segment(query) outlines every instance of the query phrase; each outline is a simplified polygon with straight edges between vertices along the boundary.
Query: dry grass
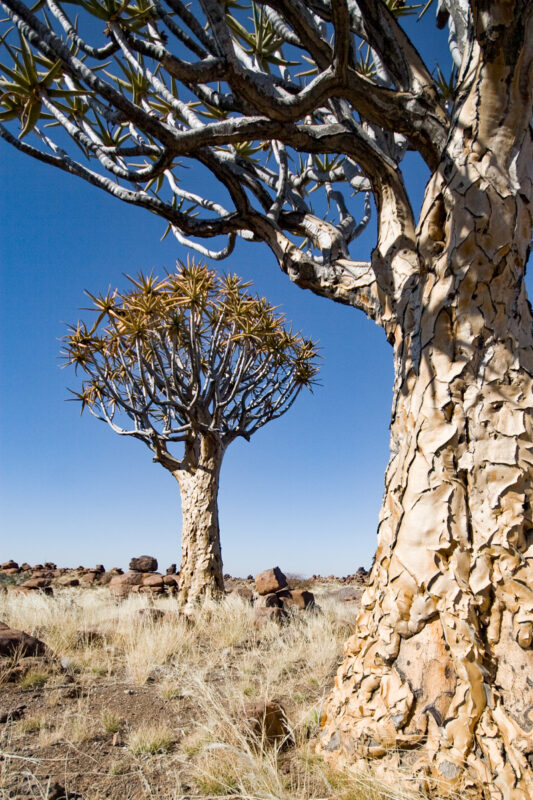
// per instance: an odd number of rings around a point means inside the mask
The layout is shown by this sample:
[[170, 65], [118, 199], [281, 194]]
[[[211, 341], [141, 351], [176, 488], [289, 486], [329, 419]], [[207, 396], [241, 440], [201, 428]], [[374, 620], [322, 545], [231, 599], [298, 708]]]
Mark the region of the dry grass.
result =
[[[138, 612], [151, 604], [146, 597], [133, 596], [117, 604], [105, 589], [63, 590], [54, 596], [10, 594], [0, 597], [0, 619], [43, 639], [62, 661], [64, 667], [26, 674], [19, 687], [42, 692], [41, 709], [5, 727], [0, 748], [13, 756], [0, 762], [0, 800], [12, 797], [13, 775], [22, 765], [37, 786], [46, 787], [45, 775], [50, 774], [51, 764], [61, 763], [63, 781], [71, 775], [71, 792], [78, 791], [77, 777], [86, 769], [89, 774], [82, 796], [94, 798], [131, 798], [234, 797], [253, 800], [375, 800], [412, 797], [399, 777], [394, 793], [383, 788], [369, 775], [356, 776], [334, 772], [313, 750], [324, 700], [341, 657], [347, 617], [356, 615], [343, 604], [326, 597], [318, 597], [322, 612], [293, 615], [285, 627], [270, 623], [257, 630], [252, 607], [234, 595], [218, 603], [209, 601], [197, 610], [193, 625], [181, 617], [174, 598], [157, 599], [157, 607], [170, 613], [160, 621], [148, 620]], [[280, 701], [288, 714], [293, 744], [273, 746], [251, 737], [242, 722], [245, 702], [274, 698]], [[38, 788], [27, 797], [40, 797]]]

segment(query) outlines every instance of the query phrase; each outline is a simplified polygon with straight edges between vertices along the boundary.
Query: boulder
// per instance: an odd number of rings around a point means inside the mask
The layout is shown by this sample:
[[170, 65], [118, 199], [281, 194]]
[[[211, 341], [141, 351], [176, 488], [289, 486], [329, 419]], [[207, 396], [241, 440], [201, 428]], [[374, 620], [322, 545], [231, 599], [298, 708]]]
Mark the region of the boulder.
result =
[[57, 569], [57, 565], [53, 562], [45, 562], [44, 564], [44, 568], [48, 570], [55, 570]]
[[274, 608], [284, 608], [283, 599], [275, 593], [271, 593], [269, 594], [260, 596], [256, 602], [258, 607]]
[[21, 571], [27, 571], [32, 569], [32, 567], [26, 562], [24, 562], [20, 567]]
[[0, 569], [3, 571], [10, 569], [14, 569], [18, 570], [20, 568], [19, 567], [18, 563], [12, 560], [8, 560], [10, 561], [5, 562], [0, 565]]
[[143, 578], [142, 573], [136, 572], [127, 572], [120, 575], [114, 575], [109, 583], [110, 588], [114, 586], [128, 586], [141, 585]]
[[92, 585], [98, 581], [99, 574], [93, 570], [86, 572], [86, 573], [80, 577], [80, 584], [87, 587]]
[[21, 584], [22, 588], [34, 590], [42, 590], [46, 589], [50, 587], [51, 579], [47, 577], [32, 577]]
[[173, 575], [177, 573], [177, 568], [176, 564], [171, 564], [166, 570], [166, 574], [169, 575]]
[[12, 575], [19, 574], [20, 571], [19, 568], [9, 568], [5, 569], [2, 569], [1, 572], [6, 575]]
[[61, 576], [54, 581], [57, 586], [68, 587], [75, 587], [80, 585], [80, 580], [72, 575], [66, 574]]
[[259, 739], [264, 740], [271, 744], [285, 740], [285, 742], [292, 740], [291, 732], [288, 723], [287, 717], [283, 707], [279, 702], [273, 700], [271, 701], [262, 701], [246, 704], [244, 710], [244, 724], [246, 731]]
[[48, 649], [44, 642], [20, 630], [10, 628], [7, 624], [0, 622], [0, 656], [18, 656], [22, 657], [31, 656], [41, 656], [46, 655]]
[[314, 594], [308, 590], [304, 589], [294, 589], [289, 592], [285, 602], [290, 606], [303, 610], [311, 609], [315, 607], [315, 601]]
[[105, 571], [105, 569], [103, 565], [101, 564], [97, 564], [94, 569], [95, 572], [100, 573], [104, 573]]
[[157, 559], [150, 556], [144, 555], [137, 558], [132, 558], [129, 564], [129, 569], [138, 572], [156, 572], [158, 567]]
[[150, 587], [163, 587], [164, 585], [163, 576], [159, 574], [142, 574], [142, 585]]
[[173, 587], [177, 587], [179, 584], [179, 579], [177, 574], [166, 574], [163, 578], [163, 582], [166, 586]]
[[284, 623], [288, 617], [287, 613], [283, 608], [259, 606], [255, 608], [254, 617], [255, 624], [259, 627], [261, 627], [271, 621], [280, 624]]
[[230, 590], [229, 594], [238, 596], [253, 605], [254, 599], [254, 593], [249, 587], [245, 586], [236, 586]]
[[287, 581], [286, 577], [278, 567], [274, 567], [259, 574], [255, 577], [255, 583], [258, 594], [262, 596], [276, 592], [287, 587]]

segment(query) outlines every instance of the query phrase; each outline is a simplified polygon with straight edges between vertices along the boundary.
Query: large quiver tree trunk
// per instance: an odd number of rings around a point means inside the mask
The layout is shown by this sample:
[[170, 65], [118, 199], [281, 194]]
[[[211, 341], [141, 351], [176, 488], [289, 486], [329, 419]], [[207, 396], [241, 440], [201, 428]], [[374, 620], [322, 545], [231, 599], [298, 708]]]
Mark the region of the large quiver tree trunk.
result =
[[191, 606], [206, 596], [219, 596], [224, 590], [218, 516], [218, 494], [220, 470], [223, 456], [223, 449], [217, 437], [203, 434], [196, 434], [192, 442], [187, 442], [182, 468], [173, 472], [179, 483], [182, 509], [182, 557], [179, 581], [179, 599], [181, 604]]
[[363, 764], [367, 758], [379, 758], [383, 775], [398, 780], [397, 765], [423, 776], [433, 791], [461, 790], [468, 796], [527, 800], [533, 797], [533, 356], [532, 317], [523, 282], [531, 235], [531, 88], [518, 82], [527, 56], [531, 68], [531, 45], [519, 55], [510, 38], [481, 62], [473, 52], [472, 77], [445, 154], [429, 184], [417, 234], [421, 281], [403, 297], [405, 313], [388, 332], [395, 350], [395, 378], [390, 457], [378, 536], [378, 550], [353, 637], [345, 644], [345, 657], [326, 709], [320, 750], [336, 763]]

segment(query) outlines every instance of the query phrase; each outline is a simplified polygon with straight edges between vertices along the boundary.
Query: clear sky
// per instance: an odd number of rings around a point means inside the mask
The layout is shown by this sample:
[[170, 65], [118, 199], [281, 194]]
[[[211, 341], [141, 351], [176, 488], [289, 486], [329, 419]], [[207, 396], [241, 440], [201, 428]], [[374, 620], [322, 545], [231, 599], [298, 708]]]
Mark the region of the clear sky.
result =
[[[29, 159], [0, 141], [1, 167], [0, 219], [1, 253], [0, 334], [1, 435], [0, 562], [9, 558], [33, 563], [51, 560], [65, 566], [87, 565], [126, 566], [130, 557], [146, 553], [157, 556], [161, 568], [180, 560], [180, 503], [177, 483], [161, 466], [153, 464], [150, 451], [139, 441], [121, 438], [67, 400], [67, 387], [78, 388], [74, 371], [60, 369], [59, 350], [65, 324], [87, 316], [83, 289], [95, 292], [126, 285], [122, 274], [169, 268], [187, 253], [170, 235], [160, 243], [165, 224], [142, 209], [130, 207], [71, 176]], [[255, 290], [283, 309], [296, 328], [319, 341], [322, 355], [321, 386], [301, 395], [286, 416], [262, 428], [249, 442], [235, 441], [224, 456], [219, 501], [224, 571], [245, 576], [276, 565], [291, 573], [345, 575], [371, 563], [388, 452], [388, 429], [392, 396], [392, 356], [383, 331], [358, 312], [299, 290], [279, 270], [267, 247], [242, 242], [231, 258], [218, 266], [254, 281]], [[408, 156], [406, 173], [414, 208], [420, 205], [427, 174], [415, 156]], [[442, 36], [425, 24], [421, 45], [430, 68], [434, 67], [437, 37], [442, 54]], [[366, 259], [374, 243], [371, 227], [351, 251]]]

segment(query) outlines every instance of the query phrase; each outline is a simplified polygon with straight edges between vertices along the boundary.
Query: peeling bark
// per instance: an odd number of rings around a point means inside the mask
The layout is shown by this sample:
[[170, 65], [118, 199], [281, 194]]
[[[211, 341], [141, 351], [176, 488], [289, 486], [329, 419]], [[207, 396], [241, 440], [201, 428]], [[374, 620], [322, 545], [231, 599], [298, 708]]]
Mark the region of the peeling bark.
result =
[[194, 442], [186, 444], [185, 458], [180, 469], [173, 473], [179, 483], [182, 508], [182, 559], [180, 573], [178, 598], [181, 604], [186, 607], [194, 604], [205, 596], [219, 596], [224, 590], [217, 504], [220, 471], [224, 449], [216, 438], [208, 435], [198, 435]]
[[387, 470], [376, 557], [354, 634], [345, 644], [345, 657], [326, 708], [320, 749], [332, 762], [362, 766], [367, 758], [379, 759], [378, 773], [397, 781], [397, 766], [406, 766], [427, 791], [460, 792], [466, 797], [523, 800], [533, 797], [533, 346], [533, 320], [523, 281], [531, 237], [531, 136], [527, 125], [518, 124], [529, 112], [520, 105], [520, 90], [507, 75], [507, 98], [486, 91], [491, 67], [476, 70], [443, 161], [429, 184], [417, 234], [421, 280], [410, 288], [394, 336], [395, 380], [391, 434], [391, 457]]

